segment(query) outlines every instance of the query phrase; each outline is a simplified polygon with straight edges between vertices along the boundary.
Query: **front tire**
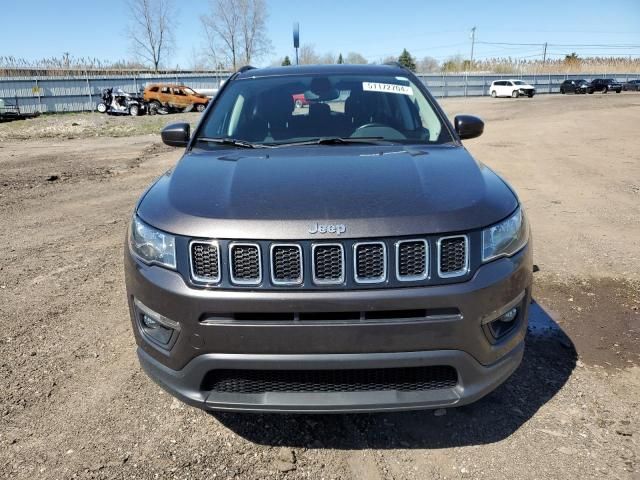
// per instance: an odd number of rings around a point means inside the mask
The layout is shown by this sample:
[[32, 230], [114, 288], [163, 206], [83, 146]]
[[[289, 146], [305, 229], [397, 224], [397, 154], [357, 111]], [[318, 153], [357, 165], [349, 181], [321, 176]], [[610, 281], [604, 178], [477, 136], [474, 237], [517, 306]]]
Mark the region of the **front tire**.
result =
[[604, 87], [602, 91], [603, 94], [606, 94], [608, 91], [608, 87]]
[[204, 104], [197, 104], [196, 107], [196, 111], [200, 113], [204, 111], [206, 107], [206, 105]]
[[129, 112], [131, 116], [138, 116], [140, 111], [139, 108], [139, 106], [134, 104], [129, 107]]
[[107, 106], [105, 103], [101, 102], [97, 105], [97, 108], [96, 108], [99, 113], [103, 113], [103, 114], [107, 112]]
[[519, 92], [518, 90], [514, 90], [512, 93], [512, 98], [518, 98], [519, 96]]
[[621, 93], [621, 89], [617, 89], [614, 91], [618, 94]]
[[564, 88], [560, 88], [560, 94], [565, 94], [565, 92]]

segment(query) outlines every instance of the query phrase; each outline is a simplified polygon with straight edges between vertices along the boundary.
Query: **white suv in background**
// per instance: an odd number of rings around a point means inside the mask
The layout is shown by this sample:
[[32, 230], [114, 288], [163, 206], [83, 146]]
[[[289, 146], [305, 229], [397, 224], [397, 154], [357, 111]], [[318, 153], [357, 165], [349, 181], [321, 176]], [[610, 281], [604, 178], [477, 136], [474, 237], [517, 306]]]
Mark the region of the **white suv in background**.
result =
[[511, 97], [516, 98], [523, 94], [530, 98], [534, 96], [536, 92], [534, 87], [521, 80], [510, 79], [508, 80], [498, 80], [492, 82], [489, 90], [492, 97]]

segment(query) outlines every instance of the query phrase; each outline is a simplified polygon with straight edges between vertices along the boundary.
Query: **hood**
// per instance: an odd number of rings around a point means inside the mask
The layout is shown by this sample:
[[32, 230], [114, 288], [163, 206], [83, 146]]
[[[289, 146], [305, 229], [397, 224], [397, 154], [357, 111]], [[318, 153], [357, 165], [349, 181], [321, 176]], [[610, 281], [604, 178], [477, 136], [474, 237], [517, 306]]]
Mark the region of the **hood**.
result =
[[185, 154], [173, 171], [168, 172], [153, 185], [138, 205], [138, 215], [146, 222], [164, 231], [194, 237], [245, 239], [301, 240], [337, 237], [337, 233], [311, 234], [315, 224], [329, 225], [344, 224], [340, 238], [380, 237], [464, 231], [481, 228], [503, 219], [517, 207], [517, 199], [508, 186], [489, 168], [479, 163], [461, 146], [444, 146], [422, 147], [418, 150], [401, 146], [352, 146], [307, 146], [252, 150], [228, 149], [195, 149]]

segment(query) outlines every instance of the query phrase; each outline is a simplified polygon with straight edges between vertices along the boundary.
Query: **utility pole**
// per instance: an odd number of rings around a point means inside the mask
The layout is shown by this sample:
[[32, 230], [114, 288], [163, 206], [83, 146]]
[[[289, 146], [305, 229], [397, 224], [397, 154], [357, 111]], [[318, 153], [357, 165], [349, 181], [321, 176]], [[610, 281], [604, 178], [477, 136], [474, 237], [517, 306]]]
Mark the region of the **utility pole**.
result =
[[472, 68], [474, 51], [475, 37], [476, 26], [475, 26], [473, 27], [472, 27], [470, 36], [471, 38], [471, 51], [469, 64], [467, 70], [466, 68], [465, 81], [465, 88], [464, 93], [465, 97], [467, 96], [468, 86], [468, 71]]
[[545, 42], [543, 48], [544, 48], [543, 53], [543, 66], [546, 62], [547, 46], [548, 46], [547, 42]]
[[474, 52], [475, 36], [476, 26], [474, 26], [471, 30], [471, 47], [470, 62], [470, 66], [472, 65], [473, 61]]

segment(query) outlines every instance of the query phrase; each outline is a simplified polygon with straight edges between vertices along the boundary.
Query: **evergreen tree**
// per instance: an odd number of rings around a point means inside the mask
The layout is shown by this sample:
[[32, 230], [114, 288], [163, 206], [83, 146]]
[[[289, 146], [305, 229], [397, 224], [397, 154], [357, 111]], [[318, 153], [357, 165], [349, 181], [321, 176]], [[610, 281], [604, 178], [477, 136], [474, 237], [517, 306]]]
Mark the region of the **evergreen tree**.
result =
[[402, 52], [398, 59], [398, 63], [408, 69], [415, 72], [416, 70], [416, 62], [415, 60], [407, 50], [405, 47]]
[[288, 56], [285, 56], [283, 61], [281, 65], [284, 66], [290, 66], [291, 64], [291, 62]]
[[337, 64], [344, 64], [344, 60], [342, 54], [340, 53], [337, 60]]

